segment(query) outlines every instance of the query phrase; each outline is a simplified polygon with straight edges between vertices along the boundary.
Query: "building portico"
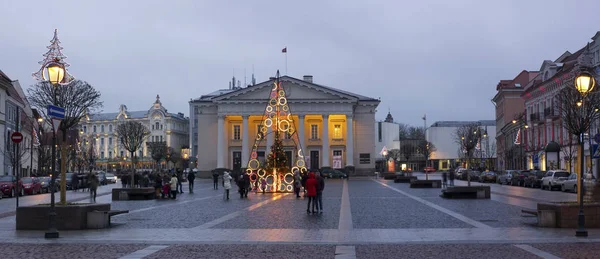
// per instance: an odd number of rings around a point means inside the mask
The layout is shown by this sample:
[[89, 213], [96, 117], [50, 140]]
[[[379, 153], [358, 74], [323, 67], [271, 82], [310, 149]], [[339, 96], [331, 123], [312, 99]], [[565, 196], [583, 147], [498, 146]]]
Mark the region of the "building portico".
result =
[[[333, 168], [341, 169], [352, 168], [358, 173], [374, 170], [374, 141], [373, 143], [375, 109], [380, 102], [376, 99], [355, 95], [290, 77], [284, 76], [281, 81], [285, 90], [293, 124], [289, 126], [296, 128], [297, 142], [287, 133], [280, 133], [289, 163], [295, 163], [300, 148], [309, 169]], [[258, 160], [264, 161], [274, 140], [274, 136], [269, 129], [261, 130], [266, 103], [269, 99], [269, 81], [245, 88], [221, 90], [222, 94], [204, 96], [189, 103], [194, 112], [192, 125], [196, 127], [191, 143], [193, 155], [197, 157], [197, 166], [200, 171], [208, 171], [218, 168], [238, 170], [246, 167], [252, 149], [256, 142]], [[265, 137], [263, 142], [255, 140]]]

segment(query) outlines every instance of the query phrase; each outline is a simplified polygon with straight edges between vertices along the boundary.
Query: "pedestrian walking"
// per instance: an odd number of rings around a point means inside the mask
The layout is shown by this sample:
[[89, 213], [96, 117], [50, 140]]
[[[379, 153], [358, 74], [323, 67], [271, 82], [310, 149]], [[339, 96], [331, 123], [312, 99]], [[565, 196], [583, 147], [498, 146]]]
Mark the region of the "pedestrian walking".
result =
[[170, 181], [170, 188], [171, 198], [175, 200], [178, 192], [177, 188], [178, 184], [177, 174], [173, 174]]
[[183, 193], [183, 189], [182, 185], [183, 179], [183, 172], [181, 170], [177, 170], [176, 176], [178, 181], [177, 185], [177, 189], [176, 190], [180, 192], [178, 193]]
[[228, 172], [224, 172], [223, 177], [223, 185], [225, 190], [224, 193], [224, 199], [229, 200], [229, 195], [231, 187], [231, 182], [232, 178]]
[[323, 213], [322, 195], [324, 188], [325, 183], [324, 178], [319, 174], [321, 173], [317, 173], [316, 179], [317, 181], [317, 194], [316, 198], [317, 204], [317, 212]]
[[317, 190], [317, 187], [318, 183], [313, 172], [308, 173], [308, 178], [306, 181], [306, 196], [308, 197], [307, 212], [309, 215], [311, 212], [311, 201], [312, 203], [312, 213], [315, 214]]
[[71, 188], [73, 191], [77, 191], [78, 187], [78, 179], [79, 181], [77, 173], [73, 173], [71, 177]]
[[243, 199], [245, 195], [245, 181], [243, 175], [239, 175], [238, 180], [236, 182], [238, 186], [238, 191], [240, 195], [240, 198]]
[[217, 171], [213, 171], [212, 178], [213, 176], [213, 188], [214, 190], [218, 190], [218, 179], [219, 175]]
[[[155, 175], [154, 178], [155, 198], [156, 197], [157, 199], [161, 197], [161, 189], [163, 185], [162, 183], [162, 179], [159, 175]], [[162, 197], [164, 198], [164, 194]]]
[[89, 184], [90, 197], [90, 201], [94, 202], [95, 204], [96, 200], [98, 184], [99, 184], [98, 178], [95, 173], [91, 173], [89, 176], [88, 182]]
[[189, 193], [193, 193], [194, 183], [195, 177], [195, 173], [191, 170], [190, 170], [187, 176], [188, 181]]
[[448, 181], [448, 177], [447, 172], [443, 172], [442, 175], [442, 188], [445, 189], [447, 188]]
[[247, 199], [249, 191], [251, 187], [251, 183], [249, 174], [243, 173], [242, 175], [244, 182], [244, 195]]
[[449, 179], [450, 181], [449, 186], [454, 186], [455, 172], [454, 170], [451, 170], [449, 175]]
[[296, 198], [300, 198], [300, 196], [299, 194], [302, 187], [302, 180], [299, 172], [296, 172], [294, 176], [294, 191], [296, 195]]

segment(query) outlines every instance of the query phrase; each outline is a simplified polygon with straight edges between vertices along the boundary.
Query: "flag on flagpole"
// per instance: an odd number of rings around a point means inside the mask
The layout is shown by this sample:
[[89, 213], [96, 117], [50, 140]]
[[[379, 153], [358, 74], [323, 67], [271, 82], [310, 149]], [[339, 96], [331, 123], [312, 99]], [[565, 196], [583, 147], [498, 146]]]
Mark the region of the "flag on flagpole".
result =
[[287, 47], [286, 47], [282, 49], [282, 53], [287, 53]]
[[425, 115], [421, 118], [424, 120], [426, 120], [426, 114], [423, 114]]

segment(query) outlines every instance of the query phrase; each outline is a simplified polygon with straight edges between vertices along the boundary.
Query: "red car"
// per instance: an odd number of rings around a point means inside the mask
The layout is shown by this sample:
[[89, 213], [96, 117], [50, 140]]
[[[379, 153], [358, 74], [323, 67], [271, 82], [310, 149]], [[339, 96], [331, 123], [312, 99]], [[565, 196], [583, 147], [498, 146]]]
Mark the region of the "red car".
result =
[[[11, 175], [3, 175], [5, 176], [0, 176], [0, 191], [2, 195], [6, 195], [10, 197], [14, 197], [17, 192], [16, 187], [16, 177]], [[19, 191], [21, 197], [24, 193], [22, 181], [19, 181]]]
[[29, 177], [23, 177], [21, 179], [23, 187], [24, 193], [30, 195], [36, 194], [40, 194], [42, 191], [41, 183], [37, 178]]

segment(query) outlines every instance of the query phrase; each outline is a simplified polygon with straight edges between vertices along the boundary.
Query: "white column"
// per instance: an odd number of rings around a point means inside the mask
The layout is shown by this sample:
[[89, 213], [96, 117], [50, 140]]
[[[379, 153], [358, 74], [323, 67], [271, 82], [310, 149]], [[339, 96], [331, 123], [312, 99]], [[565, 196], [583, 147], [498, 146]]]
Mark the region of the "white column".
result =
[[322, 130], [322, 135], [321, 133], [322, 142], [321, 167], [330, 167], [329, 157], [330, 157], [329, 136], [328, 126], [329, 122], [329, 114], [325, 114], [323, 115]]
[[353, 161], [354, 156], [354, 152], [353, 147], [354, 149], [353, 137], [354, 139], [353, 130], [353, 118], [351, 113], [350, 115], [346, 115], [346, 120], [347, 126], [346, 124], [347, 129], [346, 140], [346, 166], [354, 166], [354, 159]]
[[242, 118], [243, 118], [242, 127], [242, 168], [244, 168], [247, 166], [249, 158], [249, 145], [248, 147], [249, 140], [249, 136], [248, 115], [243, 115]]
[[218, 130], [217, 143], [217, 168], [223, 168], [225, 167], [224, 162], [224, 153], [225, 149], [224, 136], [225, 138], [224, 129], [224, 115], [218, 115], [218, 127], [217, 132]]
[[308, 155], [307, 152], [307, 148], [305, 145], [304, 124], [305, 115], [298, 115], [299, 125], [298, 123], [297, 134], [300, 146], [302, 149], [302, 155], [306, 157]]

